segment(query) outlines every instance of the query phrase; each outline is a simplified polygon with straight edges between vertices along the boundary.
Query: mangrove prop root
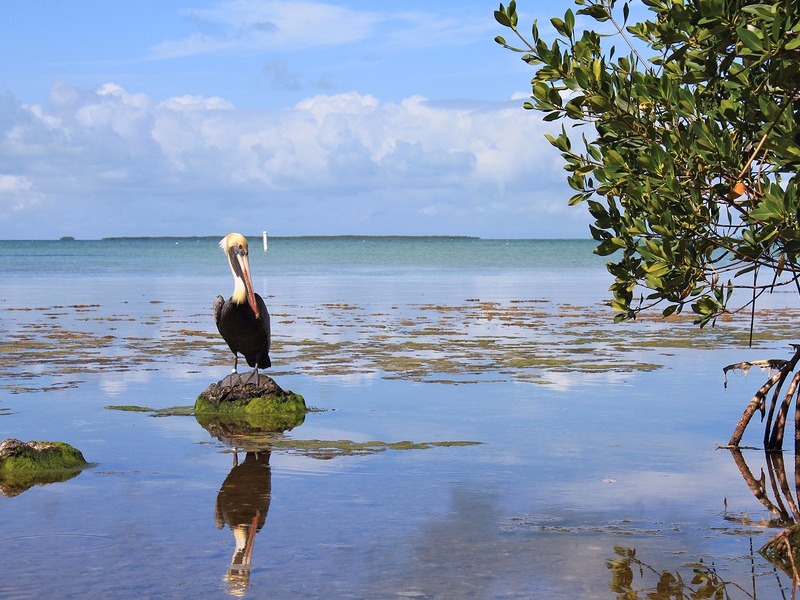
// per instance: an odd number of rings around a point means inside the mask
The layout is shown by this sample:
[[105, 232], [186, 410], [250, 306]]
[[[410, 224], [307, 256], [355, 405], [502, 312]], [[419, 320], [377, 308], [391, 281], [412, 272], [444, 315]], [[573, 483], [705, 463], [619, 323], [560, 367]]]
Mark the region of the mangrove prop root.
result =
[[782, 445], [785, 424], [790, 404], [790, 398], [784, 398], [775, 421], [775, 426], [772, 428], [772, 418], [779, 395], [787, 377], [791, 370], [790, 370], [788, 361], [783, 361], [784, 364], [779, 367], [780, 378], [774, 391], [770, 407], [769, 416], [765, 424], [764, 437], [764, 444], [765, 448], [780, 448]]
[[[786, 550], [790, 564], [791, 564], [793, 580], [794, 580], [795, 587], [800, 587], [800, 576], [798, 576], [798, 573], [794, 559], [794, 554], [793, 549], [787, 535], [783, 540], [786, 547]], [[793, 589], [792, 597], [795, 598], [795, 593]]]
[[[770, 442], [766, 445], [767, 449], [778, 450], [782, 449], [786, 419], [791, 403], [793, 397], [800, 381], [800, 373], [796, 373], [793, 378], [785, 395], [778, 414], [778, 419], [769, 438]], [[795, 422], [797, 426], [798, 413], [796, 407]], [[778, 387], [780, 387], [785, 379], [782, 379]], [[765, 440], [767, 437], [768, 431], [765, 431]]]
[[[767, 466], [767, 474], [762, 470], [758, 479], [750, 469], [740, 448], [731, 448], [730, 451], [733, 459], [747, 485], [756, 498], [773, 515], [766, 524], [767, 527], [786, 527], [791, 524], [800, 522], [800, 518], [786, 471], [782, 453], [770, 452], [764, 452]], [[748, 516], [736, 517], [738, 516], [725, 514], [726, 520], [748, 525], [752, 523]], [[795, 460], [795, 470], [799, 461]]]
[[[783, 454], [775, 452], [767, 452], [766, 454], [769, 477], [772, 483], [773, 493], [780, 511], [779, 516], [781, 516], [787, 521], [792, 521], [796, 522], [800, 521], [800, 513], [798, 513], [797, 507], [786, 473]], [[786, 499], [787, 509], [783, 502], [782, 498]]]
[[[772, 423], [768, 421], [765, 425], [764, 440], [765, 448], [781, 448], [782, 446], [786, 420], [791, 402], [791, 396], [788, 392], [782, 402], [778, 412], [774, 426], [770, 429]], [[777, 385], [773, 396], [773, 404], [775, 404], [787, 377], [790, 371], [786, 368], [782, 368], [780, 380]]]
[[[794, 355], [789, 361], [781, 360], [771, 360], [740, 363], [726, 366], [723, 370], [727, 378], [727, 371], [737, 369], [745, 372], [752, 366], [757, 366], [763, 368], [778, 368], [777, 372], [772, 375], [761, 387], [749, 402], [736, 426], [727, 447], [738, 447], [746, 428], [756, 411], [760, 409], [764, 414], [766, 403], [766, 397], [770, 390], [777, 384], [765, 427], [764, 442], [767, 450], [776, 450], [782, 448], [783, 434], [790, 403], [800, 383], [800, 373], [795, 374], [789, 387], [773, 424], [772, 419], [773, 408], [777, 402], [777, 397], [788, 375], [793, 372], [800, 358], [800, 344], [791, 344], [794, 350]], [[795, 421], [796, 425], [795, 441], [796, 449], [800, 444], [800, 407], [796, 407]]]
[[[760, 550], [761, 554], [764, 555], [774, 564], [781, 567], [783, 571], [793, 579], [792, 598], [795, 598], [796, 589], [800, 589], [800, 574], [797, 569], [797, 564], [795, 560], [795, 551], [793, 547], [793, 538], [797, 532], [797, 525], [783, 530], [768, 541]], [[778, 559], [778, 563], [773, 562], [773, 559]]]

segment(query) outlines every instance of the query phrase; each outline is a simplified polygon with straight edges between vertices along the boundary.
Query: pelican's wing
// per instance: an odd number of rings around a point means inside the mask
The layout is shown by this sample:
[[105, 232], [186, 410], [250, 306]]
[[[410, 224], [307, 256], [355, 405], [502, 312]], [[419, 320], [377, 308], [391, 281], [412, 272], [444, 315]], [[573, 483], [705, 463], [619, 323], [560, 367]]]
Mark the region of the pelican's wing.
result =
[[263, 299], [260, 295], [256, 294], [256, 301], [261, 317], [262, 326], [266, 334], [267, 338], [267, 349], [271, 348], [271, 338], [270, 317], [265, 303]]
[[217, 295], [214, 301], [213, 307], [214, 317], [218, 330], [221, 317], [223, 306], [225, 302], [223, 296]]
[[218, 496], [215, 505], [215, 512], [214, 516], [215, 524], [218, 529], [223, 529], [225, 522], [224, 514], [222, 508], [220, 504], [219, 495]]

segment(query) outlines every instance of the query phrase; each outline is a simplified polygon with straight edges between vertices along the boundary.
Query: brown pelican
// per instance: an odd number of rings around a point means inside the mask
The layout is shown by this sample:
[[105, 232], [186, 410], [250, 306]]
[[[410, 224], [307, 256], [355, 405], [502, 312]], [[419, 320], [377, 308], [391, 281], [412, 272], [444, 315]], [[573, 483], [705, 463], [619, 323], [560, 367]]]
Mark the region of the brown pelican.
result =
[[230, 233], [221, 240], [220, 245], [227, 257], [234, 280], [234, 290], [230, 299], [226, 301], [222, 296], [217, 296], [214, 303], [214, 315], [218, 330], [234, 355], [234, 364], [230, 379], [231, 386], [235, 382], [238, 364], [238, 354], [242, 354], [249, 366], [254, 368], [253, 372], [240, 380], [244, 383], [251, 383], [254, 377], [258, 386], [258, 369], [270, 367], [269, 349], [271, 340], [269, 315], [264, 301], [253, 289], [250, 272], [247, 240], [242, 234]]

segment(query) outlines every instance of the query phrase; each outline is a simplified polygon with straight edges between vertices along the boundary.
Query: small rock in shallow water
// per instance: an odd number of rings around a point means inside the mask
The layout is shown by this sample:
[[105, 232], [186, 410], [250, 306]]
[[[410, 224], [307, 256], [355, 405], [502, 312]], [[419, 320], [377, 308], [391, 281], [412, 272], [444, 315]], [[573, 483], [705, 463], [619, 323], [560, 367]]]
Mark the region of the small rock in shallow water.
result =
[[292, 393], [284, 391], [270, 376], [259, 375], [258, 384], [246, 382], [241, 376], [232, 375], [226, 377], [220, 381], [210, 385], [203, 394], [204, 398], [213, 403], [232, 401], [247, 400], [253, 398], [268, 396], [276, 396], [280, 397]]
[[42, 485], [59, 481], [64, 481], [76, 475], [88, 465], [81, 452], [70, 445], [62, 442], [51, 442], [37, 441], [23, 442], [11, 437], [0, 442], [0, 494], [7, 496], [18, 495], [34, 485]]
[[61, 442], [51, 442], [35, 441], [25, 442], [12, 438], [8, 438], [0, 442], [0, 465], [3, 471], [10, 470], [8, 459], [16, 458], [27, 459], [23, 462], [15, 462], [15, 467], [33, 471], [49, 470], [67, 468], [71, 468], [88, 464], [78, 450], [68, 444]]
[[219, 382], [211, 384], [197, 399], [194, 406], [195, 416], [200, 424], [214, 435], [223, 438], [261, 432], [276, 432], [288, 430], [303, 423], [307, 409], [304, 399], [301, 395], [283, 389], [270, 377], [260, 374], [258, 384], [248, 382], [241, 378], [228, 376]]

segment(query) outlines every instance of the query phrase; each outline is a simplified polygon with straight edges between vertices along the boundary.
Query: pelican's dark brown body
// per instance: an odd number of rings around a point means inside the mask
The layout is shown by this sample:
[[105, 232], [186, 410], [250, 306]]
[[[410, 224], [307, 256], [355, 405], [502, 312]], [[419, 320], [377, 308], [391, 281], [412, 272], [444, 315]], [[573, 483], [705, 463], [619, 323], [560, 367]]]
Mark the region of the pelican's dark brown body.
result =
[[220, 333], [234, 355], [241, 354], [245, 359], [248, 365], [253, 368], [267, 368], [271, 366], [269, 354], [270, 346], [270, 332], [269, 315], [265, 304], [260, 295], [254, 294], [260, 314], [257, 318], [248, 303], [237, 304], [230, 300], [226, 300], [221, 296], [217, 296], [214, 305], [214, 312], [216, 324]]

